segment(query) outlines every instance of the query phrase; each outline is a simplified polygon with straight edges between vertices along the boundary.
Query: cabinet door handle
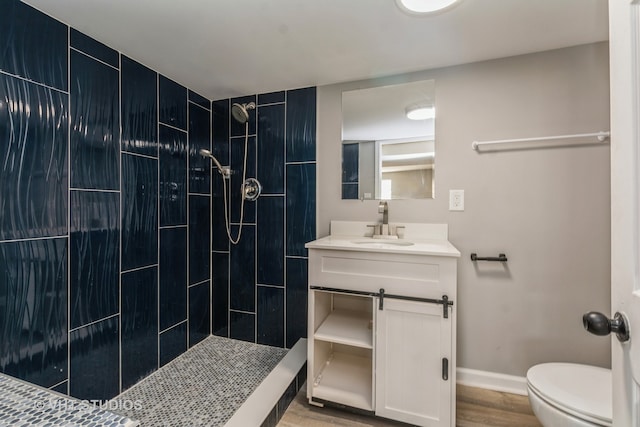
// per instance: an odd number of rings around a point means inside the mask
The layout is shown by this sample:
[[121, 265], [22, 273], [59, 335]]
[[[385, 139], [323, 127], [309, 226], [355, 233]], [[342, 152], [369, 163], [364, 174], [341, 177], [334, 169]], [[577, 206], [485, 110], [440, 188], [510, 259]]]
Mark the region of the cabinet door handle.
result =
[[448, 358], [443, 358], [442, 361], [442, 379], [446, 381], [448, 380], [449, 363]]

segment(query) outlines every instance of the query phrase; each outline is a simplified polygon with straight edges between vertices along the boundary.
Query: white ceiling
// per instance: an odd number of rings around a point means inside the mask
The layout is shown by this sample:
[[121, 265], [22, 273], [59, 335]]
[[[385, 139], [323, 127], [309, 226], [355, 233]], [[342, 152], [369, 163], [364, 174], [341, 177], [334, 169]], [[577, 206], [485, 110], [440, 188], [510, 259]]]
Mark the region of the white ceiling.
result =
[[367, 141], [424, 138], [434, 138], [434, 120], [409, 120], [406, 115], [406, 108], [414, 105], [435, 106], [435, 80], [425, 80], [415, 82], [347, 91], [342, 92], [342, 141]]
[[403, 73], [600, 41], [608, 39], [607, 0], [462, 0], [460, 5], [444, 13], [426, 17], [409, 16], [400, 11], [393, 0], [22, 0], [211, 99], [215, 99], [315, 85], [322, 85]]

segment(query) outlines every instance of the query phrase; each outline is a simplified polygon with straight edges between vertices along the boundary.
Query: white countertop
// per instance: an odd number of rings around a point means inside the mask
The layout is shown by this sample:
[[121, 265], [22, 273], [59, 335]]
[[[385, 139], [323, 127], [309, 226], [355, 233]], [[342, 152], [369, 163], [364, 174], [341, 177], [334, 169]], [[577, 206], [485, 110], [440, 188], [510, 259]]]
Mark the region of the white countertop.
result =
[[353, 251], [368, 252], [377, 252], [401, 254], [424, 255], [456, 257], [460, 257], [460, 252], [447, 240], [428, 239], [422, 240], [404, 239], [414, 244], [407, 246], [401, 246], [393, 244], [393, 241], [388, 241], [355, 236], [327, 236], [305, 244], [305, 247], [309, 249], [327, 249]]
[[[369, 252], [376, 252], [400, 254], [440, 256], [451, 257], [460, 257], [460, 253], [447, 239], [447, 224], [407, 224], [404, 238], [395, 240], [376, 239], [366, 236], [367, 223], [359, 222], [332, 221], [331, 227], [332, 233], [336, 231], [341, 234], [332, 234], [308, 243], [304, 246], [309, 249], [324, 249]], [[345, 234], [346, 230], [350, 230], [349, 234]]]

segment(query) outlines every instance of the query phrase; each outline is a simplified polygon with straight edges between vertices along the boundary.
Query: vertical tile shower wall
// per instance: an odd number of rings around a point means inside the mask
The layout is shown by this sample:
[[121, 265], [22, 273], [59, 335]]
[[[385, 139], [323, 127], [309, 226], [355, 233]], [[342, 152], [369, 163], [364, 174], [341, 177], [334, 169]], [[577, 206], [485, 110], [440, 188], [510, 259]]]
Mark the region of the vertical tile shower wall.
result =
[[210, 170], [208, 162], [197, 154], [200, 148], [210, 148], [211, 122], [210, 101], [129, 58], [18, 1], [0, 0], [0, 371], [84, 399], [106, 399], [116, 395], [210, 334]]
[[247, 202], [244, 211], [244, 225], [239, 245], [230, 245], [226, 235], [222, 180], [217, 172], [212, 172], [212, 325], [213, 334], [268, 345], [291, 348], [299, 338], [306, 336], [307, 276], [307, 252], [303, 244], [314, 239], [316, 233], [316, 88], [305, 88], [216, 101], [212, 102], [213, 152], [223, 165], [230, 165], [235, 174], [231, 174], [230, 213], [232, 237], [238, 234], [240, 217], [240, 188], [246, 127], [229, 116], [232, 103], [256, 103], [256, 109], [250, 112], [247, 165], [247, 177], [257, 177], [263, 187], [262, 194], [256, 202]]

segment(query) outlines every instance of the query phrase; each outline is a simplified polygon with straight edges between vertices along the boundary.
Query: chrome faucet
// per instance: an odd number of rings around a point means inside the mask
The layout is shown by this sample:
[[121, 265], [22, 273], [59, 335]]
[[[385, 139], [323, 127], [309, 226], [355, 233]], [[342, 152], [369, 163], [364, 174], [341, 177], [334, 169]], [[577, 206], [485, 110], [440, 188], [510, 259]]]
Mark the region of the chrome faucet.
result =
[[378, 237], [382, 237], [386, 238], [392, 234], [390, 228], [388, 218], [388, 203], [385, 201], [379, 201], [378, 212], [383, 215], [382, 222], [378, 227], [379, 233], [373, 233], [378, 235]]
[[378, 208], [378, 212], [383, 214], [382, 224], [384, 225], [388, 225], [388, 203], [385, 201], [380, 201]]
[[403, 231], [400, 235], [398, 230], [404, 230], [405, 226], [399, 225], [390, 225], [389, 222], [388, 212], [389, 210], [387, 201], [380, 201], [378, 207], [378, 213], [382, 213], [382, 222], [375, 224], [367, 225], [367, 227], [371, 227], [373, 231], [371, 235], [372, 238], [383, 239], [397, 239], [404, 235]]

